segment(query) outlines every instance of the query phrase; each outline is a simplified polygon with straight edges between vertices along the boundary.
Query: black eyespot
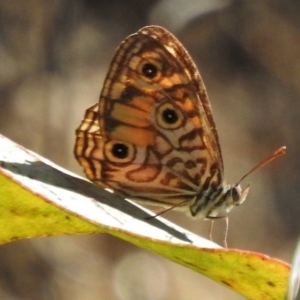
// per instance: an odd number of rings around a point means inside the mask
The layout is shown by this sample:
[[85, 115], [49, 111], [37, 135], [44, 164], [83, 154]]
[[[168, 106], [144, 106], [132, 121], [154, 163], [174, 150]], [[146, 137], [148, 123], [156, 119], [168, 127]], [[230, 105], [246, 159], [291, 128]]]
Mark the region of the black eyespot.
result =
[[133, 144], [129, 143], [112, 140], [108, 140], [104, 145], [104, 155], [108, 162], [113, 163], [119, 163], [123, 164], [128, 163], [134, 160], [136, 154], [136, 150]]
[[158, 71], [158, 69], [155, 65], [150, 63], [145, 63], [147, 64], [143, 65], [142, 70], [143, 75], [148, 78], [152, 79], [153, 78], [157, 75]]
[[111, 151], [112, 155], [115, 157], [119, 159], [124, 159], [128, 156], [129, 152], [128, 146], [124, 144], [120, 143], [115, 143], [112, 148]]
[[184, 124], [184, 116], [180, 108], [171, 102], [165, 102], [160, 105], [157, 109], [156, 118], [157, 123], [161, 128], [169, 130], [173, 130], [177, 129]]
[[168, 108], [167, 108], [162, 112], [162, 116], [165, 122], [169, 124], [175, 124], [178, 120], [179, 118], [177, 112], [175, 110]]

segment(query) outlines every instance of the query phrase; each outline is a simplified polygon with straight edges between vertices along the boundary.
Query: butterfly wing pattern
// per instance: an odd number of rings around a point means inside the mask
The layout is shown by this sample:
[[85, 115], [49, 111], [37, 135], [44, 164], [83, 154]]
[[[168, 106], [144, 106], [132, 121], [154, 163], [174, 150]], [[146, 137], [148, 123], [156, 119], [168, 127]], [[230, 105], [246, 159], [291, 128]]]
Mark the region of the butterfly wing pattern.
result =
[[95, 183], [103, 187], [112, 189], [120, 195], [139, 202], [188, 210], [192, 216], [197, 216], [203, 219], [211, 219], [225, 215], [236, 205], [242, 204], [248, 192], [248, 187], [243, 191], [239, 185], [225, 185], [223, 175], [223, 162], [217, 133], [205, 87], [196, 66], [185, 49], [173, 35], [163, 28], [156, 26], [148, 26], [129, 36], [121, 43], [112, 61], [102, 89], [99, 102], [87, 110], [84, 119], [76, 131], [76, 141], [74, 151], [75, 157], [82, 166], [88, 178]]

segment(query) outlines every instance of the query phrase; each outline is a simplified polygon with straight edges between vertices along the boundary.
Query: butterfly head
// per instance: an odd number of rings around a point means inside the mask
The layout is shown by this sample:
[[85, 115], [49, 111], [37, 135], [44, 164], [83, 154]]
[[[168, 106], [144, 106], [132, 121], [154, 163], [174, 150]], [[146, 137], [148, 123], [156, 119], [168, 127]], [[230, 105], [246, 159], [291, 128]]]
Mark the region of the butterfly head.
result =
[[244, 189], [242, 189], [240, 184], [236, 184], [229, 189], [227, 197], [225, 201], [226, 201], [232, 205], [234, 206], [238, 206], [244, 202], [248, 194], [250, 186], [250, 184]]

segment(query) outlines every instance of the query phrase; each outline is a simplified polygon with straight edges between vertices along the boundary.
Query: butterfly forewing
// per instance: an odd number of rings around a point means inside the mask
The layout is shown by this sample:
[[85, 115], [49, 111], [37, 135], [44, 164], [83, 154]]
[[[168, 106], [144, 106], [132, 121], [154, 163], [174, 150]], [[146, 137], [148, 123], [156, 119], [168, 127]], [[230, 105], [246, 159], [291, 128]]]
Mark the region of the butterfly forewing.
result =
[[89, 179], [102, 186], [111, 188], [120, 194], [134, 199], [151, 203], [173, 205], [194, 199], [196, 195], [207, 192], [211, 188], [217, 189], [223, 183], [223, 164], [217, 134], [205, 88], [196, 67], [185, 49], [174, 36], [164, 29], [154, 26], [149, 26], [126, 38], [119, 47], [113, 59], [100, 96], [99, 104], [88, 109], [85, 118], [77, 130], [77, 138], [75, 148], [75, 155]]
[[207, 143], [207, 147], [211, 147], [209, 150], [215, 161], [219, 164], [222, 175], [224, 171], [222, 155], [215, 123], [213, 117], [211, 107], [203, 81], [199, 72], [195, 64], [187, 51], [174, 35], [162, 28], [157, 26], [146, 26], [138, 31], [142, 33], [150, 36], [164, 45], [164, 46], [173, 56], [183, 68], [191, 84], [196, 89], [197, 107], [197, 111], [199, 108], [199, 113], [200, 117], [203, 121], [204, 130], [207, 137], [209, 137], [209, 142]]

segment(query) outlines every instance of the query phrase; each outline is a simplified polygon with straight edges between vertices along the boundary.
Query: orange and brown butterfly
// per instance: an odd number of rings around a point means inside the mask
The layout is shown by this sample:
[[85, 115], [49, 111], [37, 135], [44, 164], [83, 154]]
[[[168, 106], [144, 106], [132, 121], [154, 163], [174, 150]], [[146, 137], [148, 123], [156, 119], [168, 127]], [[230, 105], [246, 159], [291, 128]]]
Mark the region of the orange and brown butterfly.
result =
[[[234, 207], [242, 203], [246, 198], [249, 188], [242, 189], [239, 183], [231, 185], [225, 184], [222, 156], [218, 136], [206, 90], [198, 70], [188, 53], [178, 40], [167, 30], [157, 26], [148, 26], [129, 36], [121, 43], [112, 61], [102, 89], [99, 102], [86, 111], [85, 117], [76, 132], [77, 137], [74, 150], [75, 156], [90, 180], [103, 187], [112, 189], [121, 196], [143, 203], [188, 210], [192, 216], [197, 216], [203, 219], [211, 219], [223, 217]], [[258, 168], [284, 153], [286, 147], [282, 147], [268, 159], [261, 163]]]

